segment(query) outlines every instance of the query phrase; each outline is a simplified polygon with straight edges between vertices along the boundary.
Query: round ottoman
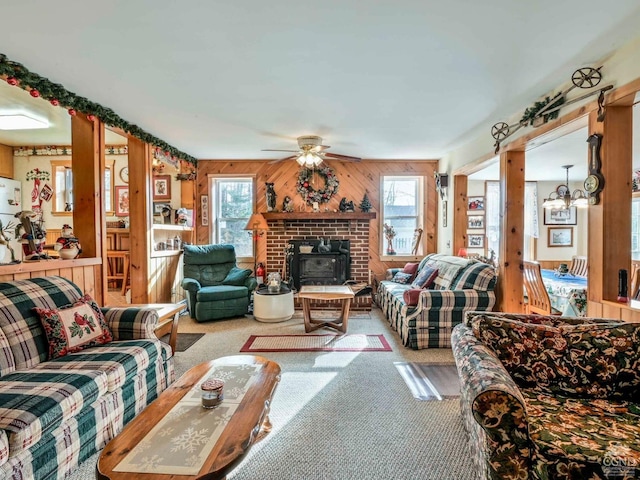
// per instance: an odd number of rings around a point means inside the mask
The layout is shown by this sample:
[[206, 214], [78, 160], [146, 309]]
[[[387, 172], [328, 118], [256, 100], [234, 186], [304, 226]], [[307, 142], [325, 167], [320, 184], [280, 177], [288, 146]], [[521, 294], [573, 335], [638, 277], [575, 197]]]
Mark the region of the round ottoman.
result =
[[254, 318], [258, 321], [271, 323], [289, 320], [294, 315], [294, 307], [293, 292], [289, 291], [276, 293], [269, 293], [264, 289], [258, 289], [254, 291], [254, 305], [253, 310]]

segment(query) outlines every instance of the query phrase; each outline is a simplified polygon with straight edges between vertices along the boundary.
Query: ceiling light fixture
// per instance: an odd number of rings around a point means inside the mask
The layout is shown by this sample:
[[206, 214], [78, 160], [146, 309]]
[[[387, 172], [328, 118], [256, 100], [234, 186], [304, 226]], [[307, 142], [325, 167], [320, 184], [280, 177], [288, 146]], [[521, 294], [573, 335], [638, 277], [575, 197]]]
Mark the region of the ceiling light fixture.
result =
[[310, 151], [306, 151], [297, 157], [296, 160], [299, 165], [304, 166], [308, 168], [312, 168], [318, 166], [323, 160], [321, 156], [314, 152]]
[[46, 121], [40, 120], [24, 114], [6, 114], [4, 115], [0, 115], [0, 130], [16, 130], [39, 129], [44, 129], [49, 127], [49, 123]]
[[557, 186], [556, 190], [550, 193], [548, 198], [544, 199], [543, 206], [544, 208], [567, 209], [572, 206], [581, 207], [588, 206], [588, 196], [585, 191], [578, 189], [574, 190], [572, 193], [569, 187], [569, 169], [573, 167], [573, 165], [565, 165], [561, 167], [566, 169], [566, 183]]

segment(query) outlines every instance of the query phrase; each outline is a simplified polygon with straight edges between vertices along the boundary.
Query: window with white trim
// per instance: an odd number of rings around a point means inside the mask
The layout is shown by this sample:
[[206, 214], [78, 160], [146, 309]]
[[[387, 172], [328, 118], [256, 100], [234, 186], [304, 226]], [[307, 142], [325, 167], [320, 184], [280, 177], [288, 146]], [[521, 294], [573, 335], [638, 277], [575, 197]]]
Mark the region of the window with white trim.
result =
[[212, 177], [210, 181], [212, 222], [212, 229], [211, 236], [213, 244], [231, 244], [235, 246], [236, 257], [250, 257], [254, 255], [252, 238], [244, 228], [253, 212], [254, 198], [254, 182], [252, 177]]
[[[390, 225], [396, 233], [392, 241], [394, 250], [396, 255], [411, 255], [415, 230], [422, 227], [424, 196], [424, 176], [382, 176], [382, 196], [381, 200], [382, 212], [381, 226], [385, 224]], [[384, 234], [384, 228], [381, 227], [381, 249], [380, 253], [384, 255], [388, 253], [388, 242]], [[417, 254], [422, 254], [420, 247]]]

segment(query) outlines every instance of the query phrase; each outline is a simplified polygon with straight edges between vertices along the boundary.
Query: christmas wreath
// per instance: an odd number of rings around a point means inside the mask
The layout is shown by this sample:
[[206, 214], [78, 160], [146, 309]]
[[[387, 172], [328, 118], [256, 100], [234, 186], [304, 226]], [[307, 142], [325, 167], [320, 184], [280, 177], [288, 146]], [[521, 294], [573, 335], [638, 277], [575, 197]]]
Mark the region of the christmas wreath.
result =
[[[309, 206], [314, 202], [323, 203], [327, 203], [338, 192], [339, 182], [334, 171], [330, 168], [326, 166], [316, 170], [303, 167], [300, 171], [297, 183], [297, 190]], [[325, 185], [323, 189], [315, 190], [311, 185], [311, 178], [315, 171], [325, 180]]]

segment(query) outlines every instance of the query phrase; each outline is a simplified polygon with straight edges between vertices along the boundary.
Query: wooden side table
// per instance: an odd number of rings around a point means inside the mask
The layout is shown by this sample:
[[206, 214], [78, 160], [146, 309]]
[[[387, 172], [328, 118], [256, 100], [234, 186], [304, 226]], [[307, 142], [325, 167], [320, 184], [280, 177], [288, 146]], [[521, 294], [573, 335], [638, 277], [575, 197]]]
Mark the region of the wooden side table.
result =
[[163, 304], [157, 303], [155, 304], [133, 304], [127, 306], [143, 308], [151, 308], [156, 309], [159, 317], [158, 324], [155, 330], [156, 336], [161, 337], [170, 332], [169, 344], [174, 354], [175, 354], [176, 345], [180, 312], [187, 307], [183, 304]]
[[[348, 319], [351, 301], [354, 297], [354, 293], [350, 287], [345, 285], [314, 285], [312, 286], [302, 286], [298, 294], [302, 304], [305, 328], [305, 332], [307, 333], [323, 327], [330, 327], [346, 333], [348, 324]], [[341, 311], [339, 317], [333, 321], [319, 320], [311, 318], [311, 302], [314, 300], [339, 300], [341, 303]]]

